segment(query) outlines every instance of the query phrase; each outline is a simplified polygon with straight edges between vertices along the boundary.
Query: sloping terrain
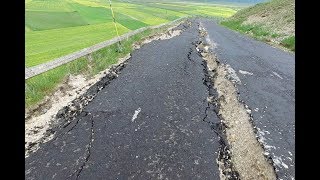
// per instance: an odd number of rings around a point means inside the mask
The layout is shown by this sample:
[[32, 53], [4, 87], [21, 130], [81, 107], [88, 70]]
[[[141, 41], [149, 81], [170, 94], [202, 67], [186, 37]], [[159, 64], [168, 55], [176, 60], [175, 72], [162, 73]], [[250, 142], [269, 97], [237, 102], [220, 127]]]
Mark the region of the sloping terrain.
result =
[[293, 51], [295, 51], [295, 0], [273, 0], [272, 1], [257, 4], [254, 6], [240, 10], [226, 21], [222, 22], [222, 24], [232, 29], [237, 30], [241, 32], [249, 34], [258, 39], [261, 40], [284, 46]]

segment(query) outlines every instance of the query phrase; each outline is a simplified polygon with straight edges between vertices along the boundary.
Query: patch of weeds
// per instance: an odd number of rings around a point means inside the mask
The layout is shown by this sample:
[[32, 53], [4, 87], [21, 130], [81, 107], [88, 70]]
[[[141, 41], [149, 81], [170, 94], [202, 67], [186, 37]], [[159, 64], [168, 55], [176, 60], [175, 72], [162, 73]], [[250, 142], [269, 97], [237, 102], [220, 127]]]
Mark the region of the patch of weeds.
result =
[[291, 51], [295, 51], [295, 36], [291, 36], [289, 37], [288, 37], [284, 39], [280, 42], [281, 45], [291, 50]]
[[272, 33], [271, 36], [272, 38], [276, 38], [281, 36], [280, 35], [276, 33]]
[[255, 36], [259, 37], [262, 36], [266, 36], [270, 35], [270, 32], [269, 32], [263, 28], [259, 26], [253, 26], [252, 30], [251, 30], [254, 35]]
[[222, 25], [234, 30], [247, 34], [253, 33], [252, 34], [253, 36], [257, 38], [257, 37], [264, 36], [269, 36], [271, 33], [267, 30], [259, 25], [243, 24], [243, 20], [230, 20], [226, 21], [222, 21], [221, 24]]
[[[244, 25], [242, 24], [243, 20], [226, 20], [228, 21], [224, 21], [220, 22], [220, 24], [231, 29], [238, 31], [244, 34], [247, 34], [251, 36], [255, 39], [269, 43], [271, 42], [271, 39], [275, 39], [275, 38], [283, 36], [283, 35], [275, 33], [271, 33], [269, 30], [259, 25]], [[295, 36], [291, 36], [290, 37], [283, 39], [279, 44], [289, 49], [290, 50], [295, 52]]]
[[77, 60], [58, 67], [56, 68], [26, 80], [25, 100], [26, 106], [27, 108], [37, 103], [38, 102], [43, 100], [46, 94], [52, 93], [57, 86], [58, 84], [62, 83], [66, 76], [70, 74], [79, 74], [87, 70], [88, 62], [85, 57], [82, 57]]

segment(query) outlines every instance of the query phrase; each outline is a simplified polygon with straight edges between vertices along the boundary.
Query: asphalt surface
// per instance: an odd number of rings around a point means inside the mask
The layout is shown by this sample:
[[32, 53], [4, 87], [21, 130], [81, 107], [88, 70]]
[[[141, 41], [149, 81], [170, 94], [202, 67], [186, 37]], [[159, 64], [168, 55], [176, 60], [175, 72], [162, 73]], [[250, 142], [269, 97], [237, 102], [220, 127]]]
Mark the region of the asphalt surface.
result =
[[252, 39], [237, 32], [224, 28], [212, 21], [208, 20], [202, 20], [203, 25], [207, 30], [210, 38], [217, 46], [213, 49], [221, 63], [228, 64], [234, 69], [241, 82], [237, 86], [239, 93], [239, 99], [243, 101], [252, 111], [253, 120], [266, 147], [266, 152], [270, 154], [276, 165], [277, 174], [279, 179], [290, 179], [295, 178], [295, 57], [292, 53], [288, 53], [266, 44]]
[[[121, 72], [119, 76], [98, 93], [94, 99], [85, 107], [83, 112], [74, 119], [71, 124], [58, 130], [59, 137], [41, 145], [40, 149], [26, 158], [25, 169], [26, 179], [220, 179], [218, 166], [216, 161], [220, 145], [218, 136], [211, 128], [208, 122], [216, 123], [220, 122], [212, 107], [208, 107], [207, 98], [210, 92], [204, 81], [205, 76], [204, 67], [201, 57], [196, 53], [195, 42], [199, 39], [198, 20], [192, 22], [192, 27], [178, 26], [184, 29], [182, 34], [167, 40], [154, 41], [133, 52], [126, 66]], [[271, 153], [272, 157], [282, 161], [277, 169], [279, 178], [284, 179], [289, 179], [294, 176], [294, 55], [287, 53], [251, 39], [239, 34], [216, 25], [213, 21], [202, 19], [202, 23], [207, 30], [211, 40], [218, 44], [214, 50], [222, 63], [229, 64], [235, 70], [241, 81], [237, 86], [240, 99], [252, 109], [253, 119], [266, 145], [270, 146], [266, 151]], [[240, 70], [254, 73], [251, 75], [238, 73]], [[288, 167], [283, 167], [284, 162]]]
[[208, 91], [207, 86], [203, 84], [204, 73], [201, 58], [197, 54], [193, 42], [198, 40], [197, 24], [193, 23], [192, 27], [187, 29], [180, 35], [168, 40], [154, 41], [133, 52], [128, 64], [121, 72], [120, 76], [114, 80], [96, 96], [94, 100], [84, 109], [84, 113], [75, 119], [78, 123], [72, 130], [66, 129], [61, 131], [70, 131], [66, 135], [44, 144], [38, 151], [26, 159], [26, 179], [33, 179], [77, 179], [160, 179], [164, 178], [175, 179], [219, 179], [219, 172], [216, 162], [219, 145], [217, 136], [207, 123], [202, 120], [206, 117], [218, 123], [218, 119], [213, 112], [206, 114]]

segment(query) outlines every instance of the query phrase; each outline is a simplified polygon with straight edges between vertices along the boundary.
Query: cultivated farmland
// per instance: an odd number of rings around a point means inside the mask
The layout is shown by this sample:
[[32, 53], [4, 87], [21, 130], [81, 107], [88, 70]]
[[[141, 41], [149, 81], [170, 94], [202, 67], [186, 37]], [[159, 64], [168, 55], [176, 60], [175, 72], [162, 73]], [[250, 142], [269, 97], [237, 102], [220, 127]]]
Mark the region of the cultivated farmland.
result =
[[[112, 38], [116, 36], [108, 1], [96, 0], [26, 0], [26, 17], [25, 26], [26, 42], [25, 46], [26, 52], [25, 56], [26, 58], [25, 63], [28, 68], [54, 59], [95, 44]], [[152, 3], [129, 3], [113, 0], [112, 4], [116, 18], [119, 32], [120, 35], [142, 27], [161, 24], [189, 15], [200, 15], [226, 18], [232, 16], [236, 11], [233, 7], [197, 3], [199, 4], [163, 3], [156, 2]]]

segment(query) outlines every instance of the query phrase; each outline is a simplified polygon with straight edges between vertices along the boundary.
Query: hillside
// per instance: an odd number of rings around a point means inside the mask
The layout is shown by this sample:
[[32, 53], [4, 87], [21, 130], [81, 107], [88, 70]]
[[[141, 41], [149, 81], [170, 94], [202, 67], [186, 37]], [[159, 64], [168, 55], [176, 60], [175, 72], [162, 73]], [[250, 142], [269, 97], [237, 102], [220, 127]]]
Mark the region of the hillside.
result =
[[285, 47], [295, 52], [295, 0], [273, 0], [269, 2], [260, 3], [248, 8], [243, 9], [239, 11], [231, 17], [226, 21], [222, 22], [222, 24], [232, 29], [251, 35], [256, 38], [276, 45], [280, 45]]

